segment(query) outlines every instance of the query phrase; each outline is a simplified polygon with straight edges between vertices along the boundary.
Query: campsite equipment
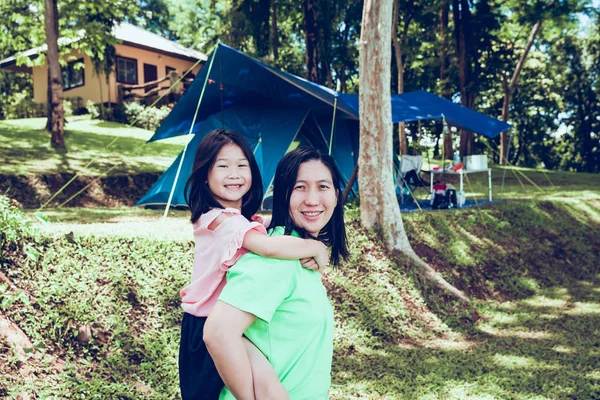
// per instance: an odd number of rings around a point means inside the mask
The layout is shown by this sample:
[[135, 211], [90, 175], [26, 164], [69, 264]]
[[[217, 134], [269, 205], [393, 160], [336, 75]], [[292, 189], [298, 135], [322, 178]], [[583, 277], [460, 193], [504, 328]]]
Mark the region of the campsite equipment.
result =
[[463, 161], [464, 165], [467, 170], [488, 170], [488, 164], [487, 155], [471, 155], [463, 157]]
[[[357, 165], [359, 140], [359, 106], [358, 95], [340, 93], [267, 65], [223, 44], [219, 44], [210, 56], [208, 64], [211, 68], [204, 67], [197, 75], [194, 81], [149, 141], [164, 139], [189, 133], [195, 135], [185, 149], [137, 205], [166, 205], [172, 191], [172, 204], [185, 206], [183, 189], [190, 174], [196, 147], [204, 135], [213, 128], [235, 129], [248, 140], [254, 151], [262, 175], [265, 192], [269, 189], [278, 162], [286, 152], [303, 144], [313, 145], [331, 154], [340, 170], [344, 185], [350, 180]], [[453, 125], [494, 138], [511, 126], [507, 124], [422, 90], [391, 96], [393, 123], [444, 118]]]

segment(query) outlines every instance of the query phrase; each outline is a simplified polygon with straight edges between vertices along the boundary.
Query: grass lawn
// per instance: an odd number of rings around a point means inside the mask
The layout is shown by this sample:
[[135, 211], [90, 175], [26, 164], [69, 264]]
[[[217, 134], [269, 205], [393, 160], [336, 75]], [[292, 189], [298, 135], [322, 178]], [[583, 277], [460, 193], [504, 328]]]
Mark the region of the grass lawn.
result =
[[[111, 172], [112, 175], [150, 172], [164, 172], [190, 138], [186, 137], [178, 137], [159, 142], [145, 143], [153, 134], [149, 131], [117, 123], [90, 119], [86, 116], [72, 117], [65, 127], [66, 152], [51, 148], [49, 133], [44, 130], [46, 118], [40, 118], [0, 121], [0, 174], [24, 175], [59, 172], [74, 173], [78, 172], [83, 175], [104, 175], [111, 167], [116, 166]], [[105, 148], [114, 138], [119, 138], [109, 149]], [[86, 165], [93, 159], [97, 160], [87, 168]]]
[[[478, 317], [423, 284], [406, 264], [387, 255], [375, 237], [358, 226], [358, 211], [350, 206], [347, 212], [351, 259], [339, 269], [325, 271], [324, 281], [336, 313], [331, 399], [524, 399], [597, 399], [600, 394], [600, 244], [600, 195], [586, 200], [571, 197], [552, 201], [505, 202], [484, 208], [404, 215], [406, 229], [417, 252], [474, 301]], [[19, 242], [18, 247], [4, 246], [0, 271], [8, 275], [18, 290], [0, 284], [0, 311], [18, 324], [31, 340], [35, 350], [26, 357], [0, 350], [0, 375], [7, 384], [5, 392], [9, 397], [21, 393], [35, 393], [39, 397], [164, 399], [178, 397], [176, 366], [180, 317], [178, 290], [188, 282], [193, 249], [187, 213], [175, 210], [163, 226], [160, 210], [102, 209], [98, 210], [72, 209], [50, 210], [46, 213], [54, 223], [36, 225], [42, 232]], [[76, 338], [80, 326], [91, 326], [92, 341], [82, 344]], [[25, 365], [37, 374], [35, 380], [23, 378], [17, 371]], [[6, 252], [15, 251], [8, 262]]]
[[[186, 136], [145, 144], [148, 139], [152, 136], [152, 132], [117, 123], [95, 120], [90, 120], [88, 116], [73, 117], [66, 126], [65, 140], [68, 148], [68, 152], [52, 149], [49, 144], [49, 134], [44, 130], [45, 118], [0, 121], [0, 174], [11, 175], [32, 175], [52, 173], [79, 173], [85, 176], [103, 175], [114, 166], [109, 175], [132, 175], [150, 172], [164, 172], [190, 138]], [[535, 169], [496, 166], [492, 164], [493, 199], [550, 199], [560, 197], [580, 197], [586, 193], [600, 193], [600, 175]], [[473, 174], [467, 176], [464, 183], [467, 198], [486, 199], [488, 195], [487, 174]], [[446, 181], [458, 187], [458, 177], [447, 177]], [[110, 149], [105, 148], [114, 138], [119, 138]], [[94, 163], [86, 168], [87, 163], [94, 158]], [[431, 160], [432, 165], [439, 165], [439, 161]], [[436, 176], [435, 180], [443, 180], [441, 176]], [[505, 176], [504, 188], [501, 187]]]
[[[341, 268], [324, 272], [324, 281], [336, 314], [331, 399], [404, 399], [415, 400], [504, 399], [535, 400], [600, 399], [600, 176], [492, 166], [495, 198], [506, 170], [504, 201], [479, 208], [403, 214], [406, 231], [416, 252], [447, 279], [473, 299], [475, 311], [465, 309], [424, 283], [407, 263], [388, 254], [374, 234], [359, 227], [359, 210], [350, 204], [346, 211], [351, 258]], [[9, 281], [0, 280], [0, 329], [8, 318], [28, 336], [32, 346], [20, 351], [0, 333], [0, 397], [15, 398], [24, 392], [40, 398], [136, 399], [178, 398], [177, 355], [181, 314], [178, 291], [188, 283], [193, 252], [188, 212], [173, 209], [163, 225], [162, 211], [124, 207], [50, 208], [43, 211], [48, 223], [36, 218], [34, 210], [26, 210], [26, 217], [9, 217], [6, 207], [0, 210], [0, 270]], [[152, 134], [141, 129], [86, 119], [69, 123], [68, 152], [62, 155], [50, 148], [42, 120], [0, 121], [0, 174], [34, 174], [58, 171], [99, 175], [115, 164], [120, 172], [163, 171], [185, 143], [181, 137], [174, 143], [142, 145]], [[487, 198], [487, 175], [473, 174], [465, 182], [466, 194]], [[76, 339], [82, 327], [91, 330], [89, 343]], [[86, 161], [99, 154], [99, 163], [83, 170]], [[102, 150], [115, 136], [121, 136], [114, 149]], [[516, 171], [522, 171], [535, 185]]]

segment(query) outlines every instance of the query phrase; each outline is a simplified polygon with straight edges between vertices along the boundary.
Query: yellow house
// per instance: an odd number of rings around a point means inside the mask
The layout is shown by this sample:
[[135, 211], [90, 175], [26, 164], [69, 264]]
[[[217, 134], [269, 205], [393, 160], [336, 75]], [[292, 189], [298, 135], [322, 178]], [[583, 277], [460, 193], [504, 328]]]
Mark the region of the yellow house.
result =
[[[115, 46], [116, 62], [112, 73], [110, 74], [108, 84], [103, 73], [96, 75], [90, 57], [75, 51], [65, 56], [66, 66], [62, 67], [64, 98], [81, 98], [84, 104], [89, 100], [98, 103], [112, 101], [114, 104], [117, 100], [118, 86], [130, 87], [160, 80], [174, 70], [180, 75], [184, 73], [200, 60], [192, 72], [195, 76], [207, 58], [204, 54], [127, 23], [123, 23], [113, 28], [113, 35], [120, 41]], [[34, 101], [44, 105], [47, 100], [47, 65], [30, 67], [17, 65], [15, 56], [0, 61], [0, 69], [31, 73], [33, 79]], [[23, 52], [24, 56], [35, 58], [39, 53], [47, 51], [47, 45]], [[129, 91], [141, 95], [157, 85], [136, 89]], [[162, 86], [170, 86], [168, 79]]]

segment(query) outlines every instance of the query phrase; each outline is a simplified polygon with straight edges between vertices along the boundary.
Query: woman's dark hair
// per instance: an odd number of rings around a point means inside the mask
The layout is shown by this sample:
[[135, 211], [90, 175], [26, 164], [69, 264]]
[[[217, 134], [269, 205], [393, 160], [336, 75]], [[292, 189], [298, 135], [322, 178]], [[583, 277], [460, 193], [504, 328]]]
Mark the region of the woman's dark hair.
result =
[[191, 211], [191, 221], [196, 222], [200, 216], [213, 208], [225, 208], [215, 198], [208, 185], [208, 173], [213, 166], [220, 149], [229, 144], [235, 144], [242, 150], [249, 163], [252, 179], [252, 184], [249, 190], [242, 198], [241, 214], [249, 220], [258, 210], [262, 201], [263, 189], [261, 175], [253, 153], [246, 139], [238, 133], [230, 130], [217, 129], [210, 132], [204, 137], [198, 146], [191, 175], [187, 181], [184, 189], [185, 199]]
[[289, 235], [293, 229], [305, 238], [312, 236], [304, 230], [295, 226], [291, 216], [289, 208], [291, 196], [294, 189], [301, 164], [313, 160], [320, 161], [330, 170], [337, 195], [337, 203], [331, 218], [319, 234], [318, 239], [331, 247], [331, 260], [334, 265], [338, 265], [342, 258], [346, 259], [348, 255], [346, 234], [344, 220], [341, 185], [341, 176], [332, 158], [316, 149], [308, 147], [299, 147], [285, 155], [278, 164], [274, 178], [272, 219], [269, 228], [280, 226], [285, 227], [285, 234]]

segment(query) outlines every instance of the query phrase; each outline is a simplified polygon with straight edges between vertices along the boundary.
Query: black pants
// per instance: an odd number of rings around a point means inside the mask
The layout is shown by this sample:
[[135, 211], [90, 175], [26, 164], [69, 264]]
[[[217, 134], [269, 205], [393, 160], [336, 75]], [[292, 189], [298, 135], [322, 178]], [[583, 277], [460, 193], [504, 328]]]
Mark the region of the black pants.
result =
[[207, 349], [203, 340], [203, 330], [207, 317], [197, 317], [187, 313], [184, 314], [182, 325], [179, 355], [179, 369], [181, 396], [183, 400], [217, 400], [224, 385], [222, 380]]

